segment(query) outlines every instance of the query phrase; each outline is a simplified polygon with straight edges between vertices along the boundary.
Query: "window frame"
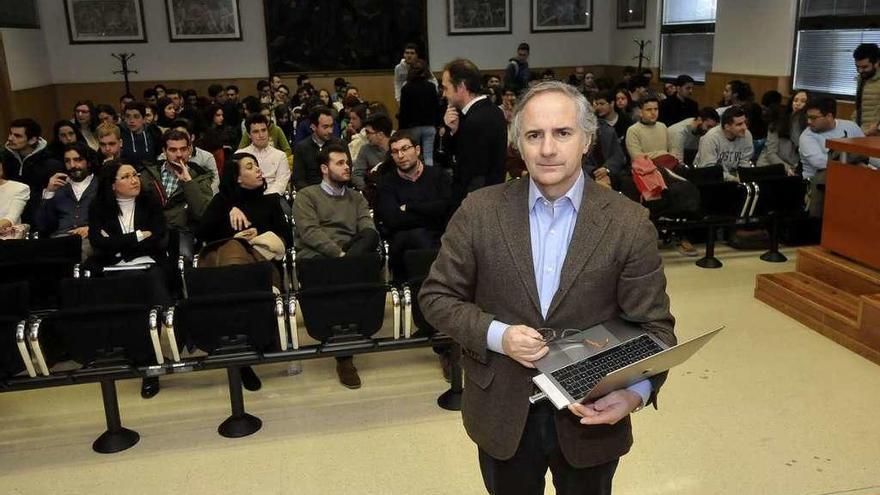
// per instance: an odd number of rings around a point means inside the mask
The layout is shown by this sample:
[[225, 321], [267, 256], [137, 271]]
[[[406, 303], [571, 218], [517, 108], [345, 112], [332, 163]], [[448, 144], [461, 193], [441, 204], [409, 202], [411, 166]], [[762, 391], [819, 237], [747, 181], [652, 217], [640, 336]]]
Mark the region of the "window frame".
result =
[[[659, 22], [658, 45], [658, 80], [664, 83], [669, 82], [674, 82], [678, 76], [668, 77], [663, 77], [663, 35], [670, 34], [712, 34], [714, 43], [714, 37], [717, 20], [717, 0], [716, 1], [716, 16], [713, 22], [688, 23], [664, 24], [664, 17], [666, 2], [669, 0], [660, 0]], [[702, 81], [695, 79], [694, 86], [702, 86], [706, 84], [707, 77], [705, 74]], [[711, 66], [712, 61], [710, 60], [709, 66]], [[713, 60], [714, 58], [714, 49], [713, 51]]]

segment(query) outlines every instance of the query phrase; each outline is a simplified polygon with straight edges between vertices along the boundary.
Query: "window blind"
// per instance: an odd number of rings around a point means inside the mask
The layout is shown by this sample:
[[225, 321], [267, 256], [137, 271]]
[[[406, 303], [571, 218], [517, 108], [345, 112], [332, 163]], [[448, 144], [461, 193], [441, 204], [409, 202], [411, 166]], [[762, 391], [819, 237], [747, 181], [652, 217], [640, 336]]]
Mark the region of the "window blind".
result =
[[857, 73], [852, 56], [853, 51], [860, 43], [880, 43], [880, 30], [806, 30], [798, 32], [795, 63], [794, 88], [815, 92], [842, 95], [855, 96], [857, 85], [856, 81]]

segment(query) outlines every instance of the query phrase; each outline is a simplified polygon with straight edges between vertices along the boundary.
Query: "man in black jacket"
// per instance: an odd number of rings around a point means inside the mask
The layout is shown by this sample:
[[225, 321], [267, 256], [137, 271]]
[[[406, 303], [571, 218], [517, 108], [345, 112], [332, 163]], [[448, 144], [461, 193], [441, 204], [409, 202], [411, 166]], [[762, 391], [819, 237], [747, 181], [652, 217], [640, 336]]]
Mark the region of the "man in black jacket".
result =
[[4, 165], [3, 169], [5, 178], [27, 184], [31, 188], [30, 197], [21, 216], [21, 223], [32, 224], [44, 189], [53, 175], [64, 170], [61, 163], [50, 156], [47, 150], [47, 143], [41, 136], [41, 126], [31, 118], [23, 118], [11, 121], [8, 139], [0, 160]]
[[348, 155], [348, 146], [336, 137], [333, 132], [334, 123], [332, 111], [328, 107], [320, 106], [312, 110], [309, 116], [312, 132], [311, 136], [299, 142], [293, 149], [294, 161], [292, 176], [294, 187], [298, 191], [308, 186], [321, 183], [322, 177], [321, 169], [317, 159], [318, 154], [328, 142], [335, 142], [344, 146]]
[[699, 110], [697, 102], [690, 98], [694, 85], [694, 79], [688, 75], [680, 75], [675, 79], [676, 93], [672, 96], [666, 98], [660, 105], [659, 121], [669, 127], [687, 118], [697, 117]]
[[442, 79], [444, 94], [450, 104], [443, 118], [450, 135], [449, 145], [455, 160], [453, 167], [453, 204], [457, 206], [468, 193], [485, 186], [502, 183], [505, 178], [505, 164], [507, 145], [507, 125], [502, 111], [480, 92], [482, 77], [479, 70], [469, 59], [455, 59], [444, 68]]

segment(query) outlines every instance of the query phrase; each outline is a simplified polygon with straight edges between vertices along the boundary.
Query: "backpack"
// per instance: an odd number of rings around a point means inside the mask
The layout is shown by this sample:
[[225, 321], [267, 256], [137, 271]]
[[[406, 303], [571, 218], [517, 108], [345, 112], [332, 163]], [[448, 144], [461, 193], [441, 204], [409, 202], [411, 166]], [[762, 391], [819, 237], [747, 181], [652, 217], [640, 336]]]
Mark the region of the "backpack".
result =
[[663, 191], [667, 188], [666, 182], [660, 172], [652, 161], [645, 156], [638, 156], [633, 159], [631, 165], [633, 180], [644, 201], [650, 201], [660, 199]]

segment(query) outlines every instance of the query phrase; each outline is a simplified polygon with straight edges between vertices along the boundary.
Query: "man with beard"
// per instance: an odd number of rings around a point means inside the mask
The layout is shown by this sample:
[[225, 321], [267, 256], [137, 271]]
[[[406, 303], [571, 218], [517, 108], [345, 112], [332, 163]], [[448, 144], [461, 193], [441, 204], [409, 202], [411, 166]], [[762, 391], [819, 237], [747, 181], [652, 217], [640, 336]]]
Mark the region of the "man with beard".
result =
[[92, 154], [85, 144], [77, 142], [65, 146], [63, 154], [65, 171], [53, 174], [42, 194], [42, 202], [36, 216], [36, 228], [41, 234], [52, 236], [78, 235], [83, 238], [83, 249], [84, 259], [89, 253], [87, 241], [89, 235], [88, 224], [89, 207], [97, 192], [98, 183], [94, 180]]
[[[361, 256], [376, 252], [379, 241], [379, 236], [372, 219], [366, 199], [358, 192], [345, 186], [351, 178], [350, 164], [347, 149], [339, 143], [327, 143], [317, 154], [316, 160], [319, 165], [322, 178], [320, 183], [299, 189], [293, 208], [296, 232], [295, 241], [298, 263], [307, 263], [309, 258], [337, 258], [347, 256]], [[337, 373], [341, 384], [354, 390], [362, 385], [351, 356], [341, 356], [337, 358]]]
[[852, 118], [862, 129], [867, 136], [879, 135], [878, 126], [880, 122], [880, 75], [877, 70], [880, 65], [880, 49], [876, 44], [870, 43], [859, 44], [852, 54], [859, 77], [856, 98], [856, 108]]
[[439, 168], [426, 166], [419, 157], [421, 150], [407, 131], [400, 131], [390, 138], [389, 147], [391, 156], [396, 166], [396, 173], [390, 172], [382, 176], [379, 186], [376, 214], [390, 238], [389, 266], [395, 279], [404, 281], [408, 279], [404, 262], [404, 253], [409, 250], [430, 249], [439, 248], [441, 236], [445, 228], [451, 196], [451, 181], [448, 175]]
[[[668, 144], [669, 153], [675, 157], [679, 162], [687, 163], [691, 162], [699, 146], [700, 138], [719, 123], [720, 119], [714, 108], [710, 107], [704, 107], [696, 117], [684, 119], [677, 123], [667, 128]], [[690, 156], [691, 160], [686, 160], [686, 156]]]

